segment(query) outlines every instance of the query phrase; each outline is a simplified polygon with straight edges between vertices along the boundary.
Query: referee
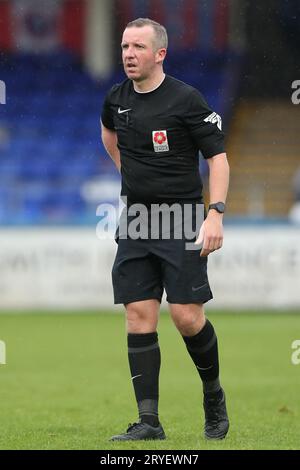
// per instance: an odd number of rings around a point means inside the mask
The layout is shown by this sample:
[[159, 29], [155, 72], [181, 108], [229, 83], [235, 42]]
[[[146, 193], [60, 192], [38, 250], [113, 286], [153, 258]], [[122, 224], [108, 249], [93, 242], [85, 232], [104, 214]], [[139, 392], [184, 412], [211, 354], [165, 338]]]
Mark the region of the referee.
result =
[[[126, 432], [112, 437], [113, 441], [165, 439], [165, 434], [158, 415], [160, 356], [157, 329], [161, 298], [165, 289], [172, 319], [183, 338], [188, 352], [196, 367], [202, 381], [205, 419], [204, 434], [207, 439], [223, 439], [229, 430], [224, 391], [220, 384], [217, 338], [213, 326], [205, 316], [203, 304], [211, 299], [212, 295], [207, 276], [207, 256], [222, 247], [223, 227], [222, 222], [229, 181], [229, 168], [224, 146], [221, 118], [209, 108], [202, 96], [196, 89], [164, 73], [163, 64], [167, 52], [168, 40], [166, 29], [152, 20], [140, 18], [128, 24], [123, 34], [121, 47], [124, 67], [127, 78], [123, 83], [113, 86], [106, 96], [101, 117], [102, 138], [104, 146], [122, 175], [122, 196], [127, 199], [127, 208], [132, 208], [136, 204], [142, 204], [147, 210], [160, 204], [170, 208], [174, 203], [182, 207], [190, 206], [193, 224], [199, 207], [203, 207], [202, 184], [199, 172], [199, 149], [207, 160], [210, 172], [209, 181], [210, 201], [209, 210], [193, 241], [193, 246], [199, 250], [187, 249], [186, 236], [173, 237], [178, 219], [170, 223], [169, 237], [164, 237], [160, 228], [158, 238], [115, 235], [118, 248], [112, 272], [115, 304], [124, 304], [126, 311], [129, 366], [139, 413], [139, 421], [129, 426]], [[151, 218], [144, 224], [151, 227]], [[126, 215], [128, 225], [131, 219], [130, 215]]]

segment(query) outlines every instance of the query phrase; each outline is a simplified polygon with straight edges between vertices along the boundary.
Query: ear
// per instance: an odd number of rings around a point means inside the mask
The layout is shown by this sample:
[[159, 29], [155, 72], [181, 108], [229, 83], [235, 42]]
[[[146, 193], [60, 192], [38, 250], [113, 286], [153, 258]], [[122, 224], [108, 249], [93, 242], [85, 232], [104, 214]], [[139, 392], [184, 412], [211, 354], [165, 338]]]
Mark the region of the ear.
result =
[[158, 64], [163, 63], [164, 60], [166, 56], [167, 52], [168, 51], [164, 48], [160, 48], [162, 49], [158, 49], [158, 51], [156, 53], [156, 63]]

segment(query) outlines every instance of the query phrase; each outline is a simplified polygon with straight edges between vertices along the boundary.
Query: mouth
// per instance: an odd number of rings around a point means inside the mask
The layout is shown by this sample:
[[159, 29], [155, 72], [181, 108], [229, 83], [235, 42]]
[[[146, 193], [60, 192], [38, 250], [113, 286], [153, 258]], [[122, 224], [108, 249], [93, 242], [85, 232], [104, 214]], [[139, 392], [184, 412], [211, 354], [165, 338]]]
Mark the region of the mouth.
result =
[[134, 64], [128, 63], [130, 64], [126, 64], [126, 66], [127, 70], [132, 71], [133, 71], [138, 67]]

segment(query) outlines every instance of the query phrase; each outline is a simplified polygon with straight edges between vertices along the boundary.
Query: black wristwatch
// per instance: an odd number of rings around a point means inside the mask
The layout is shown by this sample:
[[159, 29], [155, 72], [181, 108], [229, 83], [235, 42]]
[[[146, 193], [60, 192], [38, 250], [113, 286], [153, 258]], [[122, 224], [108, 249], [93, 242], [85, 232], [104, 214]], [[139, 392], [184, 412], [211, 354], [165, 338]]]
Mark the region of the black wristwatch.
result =
[[214, 209], [219, 213], [224, 213], [225, 211], [226, 206], [225, 205], [223, 202], [216, 202], [218, 203], [214, 203], [210, 204], [208, 210]]

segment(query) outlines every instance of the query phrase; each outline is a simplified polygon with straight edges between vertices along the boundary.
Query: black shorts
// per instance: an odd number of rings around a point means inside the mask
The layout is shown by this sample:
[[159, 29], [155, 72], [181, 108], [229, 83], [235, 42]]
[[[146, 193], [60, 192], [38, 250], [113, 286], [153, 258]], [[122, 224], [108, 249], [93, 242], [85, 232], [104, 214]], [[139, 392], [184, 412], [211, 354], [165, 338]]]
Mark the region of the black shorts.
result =
[[187, 249], [187, 239], [145, 239], [117, 238], [118, 248], [112, 271], [112, 276], [115, 304], [127, 304], [133, 302], [152, 299], [161, 301], [164, 288], [167, 295], [167, 301], [171, 303], [183, 304], [196, 303], [204, 303], [213, 298], [207, 275], [207, 257], [200, 257], [200, 248], [196, 250]]

